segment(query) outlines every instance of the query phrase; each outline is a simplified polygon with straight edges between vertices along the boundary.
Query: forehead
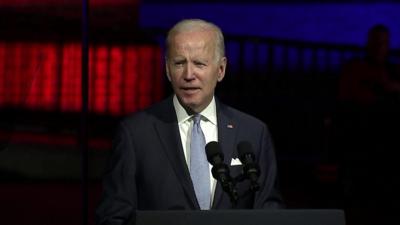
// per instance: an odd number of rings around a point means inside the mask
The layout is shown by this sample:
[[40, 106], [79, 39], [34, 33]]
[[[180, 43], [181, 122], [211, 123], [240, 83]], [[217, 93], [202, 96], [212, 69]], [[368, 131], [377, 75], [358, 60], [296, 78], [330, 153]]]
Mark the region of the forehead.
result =
[[201, 30], [199, 31], [195, 31], [181, 32], [176, 34], [171, 38], [170, 47], [171, 52], [191, 51], [200, 50], [212, 50], [216, 47], [215, 44], [215, 39], [213, 39], [214, 35], [212, 31], [206, 30]]

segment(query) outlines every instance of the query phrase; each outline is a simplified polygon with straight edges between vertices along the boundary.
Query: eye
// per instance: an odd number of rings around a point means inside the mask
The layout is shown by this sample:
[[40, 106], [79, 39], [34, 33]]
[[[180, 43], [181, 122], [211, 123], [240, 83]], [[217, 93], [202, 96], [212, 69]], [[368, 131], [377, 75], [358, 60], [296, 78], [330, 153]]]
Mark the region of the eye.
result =
[[186, 60], [177, 60], [176, 62], [175, 60], [173, 64], [176, 66], [180, 66], [184, 65], [185, 61]]
[[206, 66], [208, 66], [204, 63], [199, 61], [195, 61], [194, 63], [197, 67], [202, 68]]

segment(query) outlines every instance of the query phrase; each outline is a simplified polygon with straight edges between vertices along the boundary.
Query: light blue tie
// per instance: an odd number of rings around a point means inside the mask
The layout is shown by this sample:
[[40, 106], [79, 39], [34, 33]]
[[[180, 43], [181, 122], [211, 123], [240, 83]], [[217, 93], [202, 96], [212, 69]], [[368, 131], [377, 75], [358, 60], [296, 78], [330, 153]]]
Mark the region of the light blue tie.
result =
[[205, 210], [210, 208], [210, 185], [209, 164], [205, 152], [205, 139], [204, 135], [200, 126], [201, 114], [195, 114], [192, 118], [194, 122], [192, 131], [191, 136], [191, 142], [190, 146], [191, 150], [190, 157], [190, 173], [191, 177], [194, 187], [196, 196], [201, 209]]

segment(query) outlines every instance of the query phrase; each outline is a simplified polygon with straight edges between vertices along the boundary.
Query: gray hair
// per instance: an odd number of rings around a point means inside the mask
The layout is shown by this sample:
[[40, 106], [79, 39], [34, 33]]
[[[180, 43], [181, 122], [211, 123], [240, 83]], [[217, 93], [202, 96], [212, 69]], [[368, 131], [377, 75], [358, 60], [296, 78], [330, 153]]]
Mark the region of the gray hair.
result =
[[172, 37], [173, 37], [178, 34], [184, 32], [195, 31], [208, 30], [212, 30], [214, 33], [216, 38], [215, 42], [216, 46], [216, 56], [218, 56], [218, 60], [225, 56], [225, 50], [224, 37], [220, 28], [216, 25], [210, 22], [204, 21], [206, 20], [196, 19], [185, 19], [180, 21], [171, 28], [168, 33], [166, 40], [166, 57], [168, 57], [168, 54], [171, 41]]

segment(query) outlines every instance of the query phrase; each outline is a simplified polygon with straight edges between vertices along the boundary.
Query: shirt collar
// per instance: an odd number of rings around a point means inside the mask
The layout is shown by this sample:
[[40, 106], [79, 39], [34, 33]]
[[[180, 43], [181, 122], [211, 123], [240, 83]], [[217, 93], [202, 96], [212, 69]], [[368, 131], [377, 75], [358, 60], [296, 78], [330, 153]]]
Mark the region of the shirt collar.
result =
[[[215, 125], [217, 124], [216, 107], [215, 99], [213, 96], [212, 100], [208, 106], [201, 112], [200, 113], [202, 116]], [[174, 95], [173, 99], [173, 103], [176, 113], [178, 121], [178, 123], [182, 123], [191, 118], [191, 115], [189, 115], [180, 103], [176, 95]]]

